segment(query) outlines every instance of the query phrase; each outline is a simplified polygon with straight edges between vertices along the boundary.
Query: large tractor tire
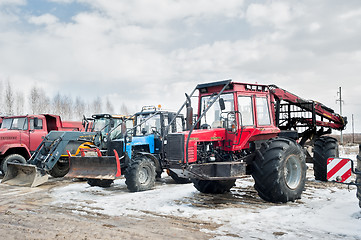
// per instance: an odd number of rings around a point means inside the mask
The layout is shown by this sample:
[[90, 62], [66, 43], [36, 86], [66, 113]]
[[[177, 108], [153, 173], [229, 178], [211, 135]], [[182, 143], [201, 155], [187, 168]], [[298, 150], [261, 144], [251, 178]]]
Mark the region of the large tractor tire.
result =
[[64, 177], [69, 171], [69, 163], [68, 159], [59, 159], [52, 169], [49, 172], [49, 174], [55, 178], [57, 178]]
[[193, 182], [188, 178], [179, 177], [176, 173], [170, 170], [169, 171], [169, 176], [178, 184], [185, 184]]
[[2, 163], [1, 169], [3, 174], [5, 175], [5, 174], [7, 170], [7, 163], [10, 162], [26, 164], [26, 159], [22, 156], [18, 154], [11, 154], [4, 158], [4, 159]]
[[135, 192], [148, 190], [153, 188], [155, 184], [155, 180], [156, 174], [154, 162], [144, 156], [140, 156], [142, 157], [137, 157], [133, 160], [130, 163], [125, 172], [126, 183], [127, 187], [131, 192]]
[[283, 138], [275, 138], [269, 140], [261, 146], [260, 150], [257, 152], [253, 166], [253, 170], [252, 175], [255, 181], [255, 185], [254, 186], [257, 191], [259, 196], [266, 201], [277, 203], [280, 202], [284, 203], [290, 201], [294, 201], [301, 198], [301, 195], [304, 189], [306, 178], [306, 171], [307, 169], [305, 161], [305, 155], [300, 145], [292, 140]]
[[325, 181], [327, 181], [327, 159], [330, 158], [339, 157], [339, 153], [337, 140], [336, 139], [331, 137], [324, 136], [315, 140], [313, 152], [314, 152], [313, 161], [314, 175], [316, 180]]
[[110, 187], [113, 182], [113, 180], [105, 179], [87, 179], [87, 183], [91, 186], [93, 187], [94, 186], [103, 187], [101, 188], [106, 188]]
[[[359, 206], [361, 209], [361, 174], [357, 174], [356, 177], [356, 183], [360, 185], [357, 186], [357, 197], [359, 200]], [[357, 169], [356, 167], [357, 172], [361, 173], [361, 144], [360, 146], [360, 152], [357, 157]]]
[[229, 192], [231, 188], [235, 185], [235, 179], [229, 180], [208, 180], [192, 179], [194, 186], [197, 190], [203, 193], [220, 194], [227, 192]]

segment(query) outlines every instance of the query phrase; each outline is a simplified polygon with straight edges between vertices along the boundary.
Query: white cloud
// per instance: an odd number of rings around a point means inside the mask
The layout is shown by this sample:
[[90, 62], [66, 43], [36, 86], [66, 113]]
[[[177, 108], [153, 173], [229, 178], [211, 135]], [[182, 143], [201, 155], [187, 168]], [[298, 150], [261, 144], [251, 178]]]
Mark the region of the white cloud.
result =
[[26, 2], [26, 0], [0, 0], [0, 6], [9, 5], [7, 6], [11, 5], [9, 6], [14, 5], [24, 5]]
[[310, 32], [317, 32], [321, 27], [321, 25], [319, 23], [315, 22], [314, 22], [310, 24], [309, 27]]
[[47, 13], [40, 16], [33, 16], [29, 17], [29, 23], [30, 23], [38, 25], [49, 25], [54, 24], [58, 22], [58, 18], [56, 16]]
[[282, 2], [278, 1], [272, 2], [274, 1], [263, 4], [252, 4], [247, 8], [246, 17], [247, 21], [251, 24], [257, 26], [268, 25], [272, 25], [277, 28], [281, 27], [285, 24], [289, 22], [294, 16], [290, 7], [287, 2]]

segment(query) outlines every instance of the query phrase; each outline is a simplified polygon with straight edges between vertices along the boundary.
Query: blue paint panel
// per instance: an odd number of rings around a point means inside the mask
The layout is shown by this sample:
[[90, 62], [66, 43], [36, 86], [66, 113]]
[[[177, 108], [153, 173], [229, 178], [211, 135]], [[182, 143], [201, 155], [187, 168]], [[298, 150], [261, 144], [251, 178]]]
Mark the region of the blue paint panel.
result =
[[131, 154], [132, 152], [132, 148], [133, 146], [142, 145], [148, 145], [149, 147], [150, 153], [152, 153], [152, 155], [155, 151], [155, 140], [154, 135], [147, 135], [149, 136], [133, 137], [132, 142], [128, 142], [126, 148], [127, 153], [130, 159], [131, 158], [132, 158]]

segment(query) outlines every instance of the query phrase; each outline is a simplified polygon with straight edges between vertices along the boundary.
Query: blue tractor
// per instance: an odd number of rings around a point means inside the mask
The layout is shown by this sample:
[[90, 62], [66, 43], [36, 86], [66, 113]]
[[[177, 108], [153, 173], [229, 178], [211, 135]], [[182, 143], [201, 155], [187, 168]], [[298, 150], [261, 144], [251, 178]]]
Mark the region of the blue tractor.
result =
[[[112, 184], [115, 179], [125, 175], [127, 188], [133, 192], [148, 190], [154, 187], [156, 178], [160, 177], [163, 170], [168, 168], [168, 164], [163, 150], [166, 143], [167, 134], [184, 130], [184, 117], [173, 112], [162, 110], [152, 106], [143, 107], [141, 111], [128, 118], [127, 120], [116, 126], [109, 132], [106, 138], [102, 138], [99, 142], [95, 142], [95, 146], [84, 150], [81, 156], [70, 156], [70, 169], [67, 177], [78, 178], [86, 178], [89, 185], [93, 186], [108, 187]], [[171, 177], [175, 177], [174, 180], [179, 183], [187, 182], [189, 179], [181, 179], [171, 172], [168, 171]]]

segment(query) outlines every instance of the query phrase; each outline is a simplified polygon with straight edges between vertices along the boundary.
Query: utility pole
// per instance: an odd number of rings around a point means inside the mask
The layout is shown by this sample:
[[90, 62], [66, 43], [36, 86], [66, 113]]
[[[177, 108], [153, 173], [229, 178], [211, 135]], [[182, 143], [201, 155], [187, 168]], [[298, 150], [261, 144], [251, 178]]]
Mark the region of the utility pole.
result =
[[353, 120], [353, 113], [352, 115], [352, 143], [355, 143], [355, 126]]
[[[339, 99], [336, 100], [336, 102], [339, 102], [340, 106], [340, 114], [342, 117], [342, 104], [343, 102], [341, 92], [341, 87], [339, 87], [339, 91], [336, 93], [339, 95]], [[343, 134], [341, 129], [340, 143], [342, 146], [343, 142]]]

